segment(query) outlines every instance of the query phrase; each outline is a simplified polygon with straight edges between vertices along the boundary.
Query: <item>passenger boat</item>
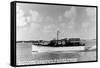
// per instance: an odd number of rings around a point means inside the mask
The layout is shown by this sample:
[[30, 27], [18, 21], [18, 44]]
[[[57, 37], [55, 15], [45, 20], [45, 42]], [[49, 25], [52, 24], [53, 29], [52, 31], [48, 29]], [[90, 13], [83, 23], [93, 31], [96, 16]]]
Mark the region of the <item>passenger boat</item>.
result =
[[81, 43], [80, 38], [70, 38], [68, 39], [66, 38], [58, 40], [58, 32], [57, 35], [57, 40], [45, 41], [43, 41], [41, 40], [35, 43], [33, 43], [32, 47], [32, 51], [35, 52], [65, 52], [63, 51], [69, 52], [74, 51], [72, 52], [76, 51], [80, 51], [85, 50], [85, 44], [83, 43]]

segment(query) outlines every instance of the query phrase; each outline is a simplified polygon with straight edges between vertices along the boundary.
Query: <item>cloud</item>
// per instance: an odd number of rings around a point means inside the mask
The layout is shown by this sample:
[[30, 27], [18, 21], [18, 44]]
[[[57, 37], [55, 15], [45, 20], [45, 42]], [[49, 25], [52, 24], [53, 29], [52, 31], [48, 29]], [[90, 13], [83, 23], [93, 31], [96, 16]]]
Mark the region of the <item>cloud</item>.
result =
[[66, 10], [64, 14], [65, 17], [67, 18], [71, 18], [75, 16], [76, 12], [76, 8], [75, 7], [71, 7], [70, 10]]
[[44, 32], [47, 33], [51, 32], [55, 30], [56, 30], [56, 26], [54, 25], [48, 25], [44, 27]]
[[83, 28], [85, 28], [89, 27], [89, 22], [83, 22], [82, 25]]
[[43, 17], [40, 15], [38, 11], [34, 10], [29, 10], [28, 14], [30, 15], [28, 16], [27, 16], [26, 20], [27, 18], [27, 22], [34, 23], [39, 23], [43, 21]]
[[92, 28], [90, 26], [90, 22], [82, 22], [81, 26], [81, 30], [84, 34], [88, 34], [90, 30], [89, 28]]
[[[91, 30], [94, 30], [94, 31], [91, 31], [95, 33], [95, 28], [96, 28], [96, 8], [91, 7], [86, 9], [86, 11], [89, 18], [89, 25], [92, 25], [90, 26], [91, 27]], [[92, 29], [93, 28], [93, 29]]]
[[31, 16], [31, 21], [34, 21], [32, 22], [37, 21], [38, 21], [39, 13], [38, 12], [34, 10], [30, 10], [29, 12]]
[[64, 16], [66, 19], [65, 23], [66, 21], [66, 26], [65, 24], [67, 30], [68, 29], [73, 29], [75, 25], [75, 21], [77, 12], [76, 11], [76, 7], [71, 7], [70, 9], [65, 11], [64, 14]]
[[58, 16], [58, 21], [62, 21], [63, 20], [62, 16]]
[[90, 17], [94, 17], [92, 18], [96, 17], [96, 8], [90, 7], [92, 8], [87, 8], [86, 11], [87, 11], [87, 15]]
[[34, 23], [39, 22], [43, 19], [42, 18], [37, 11], [33, 10], [29, 10], [28, 14], [27, 12], [28, 16], [26, 16], [26, 21], [31, 23], [34, 22]]
[[24, 26], [28, 23], [25, 21], [26, 19], [24, 15], [24, 12], [18, 5], [17, 8], [17, 20], [16, 18], [17, 22], [17, 26]]
[[46, 16], [45, 18], [44, 16], [44, 21], [42, 21], [46, 24], [50, 24], [54, 23], [54, 19], [50, 16]]
[[[36, 11], [35, 10], [29, 10], [29, 12], [26, 12], [20, 6], [17, 6], [17, 17], [16, 20], [17, 20], [17, 25], [19, 27], [31, 26], [32, 27], [33, 26], [34, 27], [35, 23], [40, 22], [42, 21], [42, 17], [40, 16], [39, 13]], [[25, 14], [29, 14], [26, 17]], [[37, 26], [37, 24], [36, 25]], [[34, 24], [34, 25], [33, 25]]]
[[60, 24], [61, 28], [63, 28], [63, 30], [67, 29], [67, 30], [71, 29], [69, 30], [74, 29], [74, 25], [75, 26], [74, 20], [72, 20], [68, 22], [69, 23], [64, 22]]
[[90, 7], [92, 8], [87, 8], [86, 11], [89, 18], [90, 24], [91, 22], [91, 27], [97, 28], [96, 27], [96, 8]]
[[68, 24], [68, 28], [71, 29], [73, 29], [75, 25], [73, 18]]

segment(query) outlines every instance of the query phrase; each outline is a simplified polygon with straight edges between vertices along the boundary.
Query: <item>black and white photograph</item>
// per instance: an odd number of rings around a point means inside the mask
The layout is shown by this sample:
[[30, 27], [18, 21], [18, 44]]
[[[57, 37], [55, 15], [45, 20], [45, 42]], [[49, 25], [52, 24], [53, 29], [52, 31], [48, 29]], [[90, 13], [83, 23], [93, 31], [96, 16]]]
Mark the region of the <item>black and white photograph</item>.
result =
[[84, 62], [93, 61], [97, 61], [97, 43], [96, 45], [97, 37], [96, 31], [97, 20], [96, 13], [97, 8], [93, 6], [94, 7], [87, 6], [69, 5], [65, 4], [67, 5], [48, 4], [36, 3], [16, 3], [16, 65], [28, 65], [47, 64], [52, 64], [67, 63]]

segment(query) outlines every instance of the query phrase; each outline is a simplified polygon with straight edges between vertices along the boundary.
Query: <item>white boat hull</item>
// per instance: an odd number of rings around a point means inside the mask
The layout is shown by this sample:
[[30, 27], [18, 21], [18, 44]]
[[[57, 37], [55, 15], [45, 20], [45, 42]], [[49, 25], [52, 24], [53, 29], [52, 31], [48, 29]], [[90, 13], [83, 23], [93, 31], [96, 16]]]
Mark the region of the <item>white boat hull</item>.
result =
[[50, 52], [63, 51], [78, 51], [85, 50], [85, 46], [77, 46], [65, 47], [52, 47], [40, 46], [32, 45], [32, 51], [35, 52]]

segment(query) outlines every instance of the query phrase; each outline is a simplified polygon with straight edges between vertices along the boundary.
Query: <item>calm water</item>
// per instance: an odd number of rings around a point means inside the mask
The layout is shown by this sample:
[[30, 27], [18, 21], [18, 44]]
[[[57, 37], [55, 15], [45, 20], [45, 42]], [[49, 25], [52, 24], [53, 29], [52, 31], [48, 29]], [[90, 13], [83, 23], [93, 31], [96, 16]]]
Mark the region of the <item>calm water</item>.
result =
[[17, 43], [17, 48], [16, 46], [17, 52], [17, 65], [26, 65], [35, 64], [39, 64], [54, 63], [68, 62], [72, 62], [85, 61], [92, 61], [96, 60], [96, 50], [87, 51], [81, 52], [68, 52], [70, 53], [66, 52], [48, 52], [50, 53], [46, 52], [42, 52], [40, 53], [36, 52], [32, 52], [32, 46], [31, 45], [33, 44], [29, 43]]

